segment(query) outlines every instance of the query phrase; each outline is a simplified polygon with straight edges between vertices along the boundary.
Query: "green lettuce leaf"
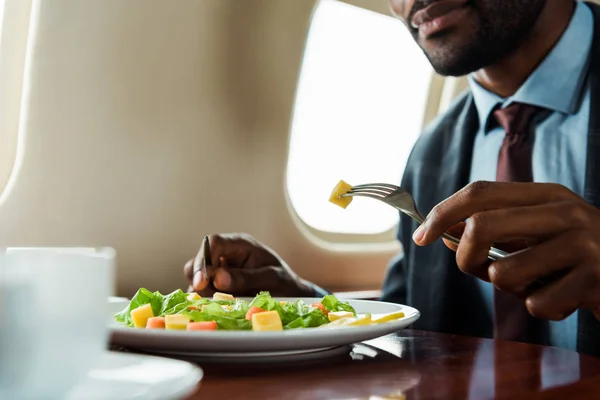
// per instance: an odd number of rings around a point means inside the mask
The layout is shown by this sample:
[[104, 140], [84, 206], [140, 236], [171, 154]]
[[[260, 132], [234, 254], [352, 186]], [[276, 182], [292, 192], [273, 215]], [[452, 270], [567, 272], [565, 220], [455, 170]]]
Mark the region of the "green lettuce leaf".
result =
[[347, 302], [342, 302], [332, 295], [328, 295], [323, 298], [321, 302], [328, 311], [331, 312], [343, 311], [352, 312], [355, 317], [356, 315], [355, 309]]
[[133, 322], [130, 315], [131, 311], [145, 304], [151, 304], [154, 316], [161, 316], [179, 313], [187, 308], [193, 302], [187, 301], [187, 294], [179, 289], [167, 295], [162, 295], [159, 291], [151, 292], [144, 288], [140, 288], [125, 308], [120, 312], [114, 315], [115, 320], [128, 326], [133, 326]]
[[[161, 306], [158, 315], [155, 311], [155, 316], [163, 316], [169, 314], [173, 314], [170, 310], [178, 306], [181, 307], [182, 305], [186, 306], [192, 302], [187, 300], [187, 294], [180, 289], [179, 289], [163, 297], [158, 291], [153, 294], [157, 297], [156, 298], [161, 300]], [[154, 305], [153, 310], [154, 312]]]
[[293, 321], [310, 312], [312, 309], [301, 301], [297, 301], [293, 303], [286, 303], [283, 305], [277, 300], [272, 298], [269, 292], [260, 292], [253, 300], [250, 304], [251, 307], [255, 306], [267, 311], [276, 311], [279, 315], [284, 327]]
[[[120, 312], [114, 315], [115, 320], [128, 326], [133, 326], [133, 323], [130, 314], [131, 311], [141, 306], [153, 302], [154, 294], [148, 290], [144, 288], [140, 288], [136, 294], [132, 298], [128, 305]], [[152, 307], [154, 312], [154, 304]]]
[[284, 329], [306, 328], [317, 327], [327, 323], [329, 323], [328, 317], [319, 309], [313, 309], [307, 313], [297, 317], [297, 318], [284, 325]]
[[175, 305], [171, 308], [160, 314], [159, 316], [171, 315], [175, 314], [179, 314], [181, 313], [188, 308], [189, 305], [187, 301], [186, 302], [180, 303]]
[[182, 313], [194, 321], [216, 321], [218, 329], [231, 330], [249, 330], [253, 328], [251, 322], [245, 319], [245, 315], [248, 309], [248, 303], [240, 300], [234, 303], [231, 310], [224, 310], [221, 305], [216, 302], [212, 302], [204, 306], [203, 310], [187, 310]]
[[278, 312], [282, 310], [282, 306], [281, 306], [280, 302], [272, 298], [269, 292], [262, 291], [250, 302], [250, 307], [255, 306], [268, 311], [276, 310]]

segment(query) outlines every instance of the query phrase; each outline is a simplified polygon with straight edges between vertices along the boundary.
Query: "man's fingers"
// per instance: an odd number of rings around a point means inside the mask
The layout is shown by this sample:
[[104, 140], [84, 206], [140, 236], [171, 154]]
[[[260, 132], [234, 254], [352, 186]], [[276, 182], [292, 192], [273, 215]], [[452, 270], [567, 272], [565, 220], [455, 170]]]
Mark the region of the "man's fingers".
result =
[[267, 290], [275, 294], [282, 285], [281, 267], [271, 266], [267, 267], [252, 269], [228, 268], [218, 268], [215, 272], [214, 286], [219, 290], [231, 293], [241, 293], [251, 295], [255, 295], [262, 290]]
[[[210, 249], [211, 261], [211, 266], [216, 267], [220, 267], [223, 262], [227, 259], [230, 265], [237, 266], [242, 263], [235, 260], [243, 259], [244, 255], [249, 253], [248, 246], [243, 245], [244, 241], [232, 236], [231, 238], [226, 235], [220, 235], [212, 234], [208, 236]], [[204, 244], [203, 242], [196, 256], [192, 261], [192, 276], [187, 279], [196, 279], [196, 275], [201, 272], [203, 264], [205, 263], [204, 256]], [[185, 265], [184, 272], [189, 268], [187, 264]]]
[[204, 259], [204, 242], [200, 248], [193, 260], [193, 265], [192, 284], [196, 290], [202, 290], [206, 286], [203, 281], [207, 279], [202, 272]]
[[193, 293], [195, 292], [199, 294], [201, 296], [207, 298], [211, 298], [215, 292], [214, 288], [208, 287], [201, 291], [196, 291], [192, 285], [189, 285], [188, 288], [187, 292], [189, 293]]
[[[192, 278], [187, 278], [192, 281], [193, 285], [196, 290], [204, 290], [209, 284], [214, 272], [211, 267], [218, 268], [225, 259], [224, 252], [228, 250], [223, 245], [223, 240], [220, 235], [209, 235], [210, 257], [210, 265], [207, 265], [207, 276], [205, 276], [202, 270], [206, 262], [204, 258], [204, 244], [203, 242], [196, 256], [192, 261]], [[187, 264], [185, 265], [184, 271], [189, 268]]]
[[[533, 244], [537, 243], [537, 240], [519, 240], [506, 243], [495, 243], [494, 247], [510, 253], [522, 250], [528, 247]], [[448, 233], [460, 239], [463, 233], [467, 223], [462, 222], [455, 225], [447, 230], [447, 234]], [[443, 242], [450, 250], [457, 251], [458, 246], [451, 242], [447, 239], [443, 238]]]
[[455, 248], [457, 253], [457, 264], [462, 271], [482, 279], [488, 280], [487, 268], [489, 264], [488, 253], [492, 246], [499, 247], [506, 251], [513, 252], [527, 248], [529, 244], [534, 244], [549, 236], [554, 236], [574, 227], [582, 227], [590, 223], [584, 211], [579, 213], [579, 209], [584, 207], [574, 202], [556, 202], [546, 204], [488, 211], [475, 214], [464, 223], [460, 223], [451, 227], [449, 231], [462, 229], [459, 247], [447, 243], [450, 248]]
[[210, 288], [210, 283], [212, 278], [214, 277], [215, 269], [214, 267], [207, 267], [207, 275], [206, 277], [202, 271], [203, 270], [199, 270], [194, 273], [192, 281], [192, 285], [196, 291], [200, 292]]
[[[216, 267], [220, 267], [225, 266], [233, 268], [255, 268], [267, 265], [278, 265], [279, 260], [263, 245], [257, 242], [250, 236], [246, 234], [239, 234], [212, 234], [208, 235], [211, 253], [212, 265]], [[202, 256], [201, 251], [198, 255]]]
[[232, 282], [231, 270], [224, 268], [220, 268], [215, 271], [215, 277], [213, 283], [216, 289], [228, 292], [234, 292], [238, 291], [238, 286], [244, 286], [238, 284], [234, 285]]
[[184, 276], [185, 276], [187, 280], [191, 282], [193, 278], [193, 269], [194, 259], [189, 259], [184, 266]]
[[552, 320], [562, 320], [566, 318], [583, 305], [587, 292], [586, 288], [585, 275], [581, 270], [573, 270], [572, 272], [548, 285], [545, 286], [526, 298], [526, 306], [529, 312], [535, 317]]
[[[466, 225], [463, 221], [451, 227], [446, 232], [453, 236], [460, 239], [464, 231]], [[457, 250], [458, 246], [446, 239], [443, 239], [445, 245], [451, 250], [455, 251]]]
[[570, 203], [565, 202], [561, 203], [551, 203], [535, 206], [520, 207], [488, 211], [475, 214], [468, 220], [457, 251], [457, 263], [464, 271], [469, 271], [487, 262], [489, 249], [496, 243], [510, 243], [521, 242], [525, 249], [527, 241], [537, 240], [558, 235], [569, 229], [585, 226], [588, 222], [583, 216], [576, 219], [570, 215], [565, 215], [565, 210], [571, 207]]
[[251, 236], [242, 234], [222, 234], [216, 235], [212, 234], [207, 237], [210, 248], [210, 262], [204, 274], [203, 268], [206, 263], [204, 256], [204, 242], [193, 260], [188, 261], [184, 267], [184, 274], [191, 282], [193, 290], [202, 294], [207, 291], [216, 289], [232, 293], [248, 290], [252, 291], [265, 289], [270, 291], [279, 290], [280, 277], [285, 270], [281, 265], [281, 261], [263, 245], [255, 241]]
[[[461, 268], [461, 270], [470, 274], [482, 280], [489, 282], [490, 280], [488, 273], [489, 260], [485, 260], [481, 265], [478, 265], [479, 268], [474, 268], [468, 272]], [[447, 229], [447, 233], [448, 233], [457, 238], [461, 239], [465, 229], [467, 223], [461, 222]], [[451, 250], [456, 252], [458, 250], [458, 246], [451, 242], [447, 239], [443, 238], [444, 244]], [[515, 249], [520, 244], [505, 244], [502, 246], [496, 246], [507, 252], [506, 248], [511, 246]], [[521, 249], [526, 246], [523, 246], [518, 248]]]
[[[210, 234], [209, 239], [213, 265], [218, 268], [225, 259], [228, 267], [249, 268], [254, 268], [256, 264], [252, 259], [256, 254], [262, 254], [257, 249], [258, 244], [249, 236], [244, 234]], [[258, 260], [259, 263], [263, 260]]]
[[471, 184], [437, 205], [427, 217], [423, 225], [424, 234], [416, 244], [423, 245], [431, 243], [450, 227], [478, 213], [491, 210], [531, 206], [552, 202], [571, 201], [578, 203], [583, 203], [582, 199], [565, 187], [557, 184], [535, 183], [476, 182]]
[[526, 250], [498, 260], [492, 263], [488, 269], [491, 282], [499, 289], [519, 295], [525, 293], [531, 284], [557, 276], [562, 271], [570, 269], [582, 262], [586, 250], [578, 248], [585, 243], [582, 231], [570, 231]]

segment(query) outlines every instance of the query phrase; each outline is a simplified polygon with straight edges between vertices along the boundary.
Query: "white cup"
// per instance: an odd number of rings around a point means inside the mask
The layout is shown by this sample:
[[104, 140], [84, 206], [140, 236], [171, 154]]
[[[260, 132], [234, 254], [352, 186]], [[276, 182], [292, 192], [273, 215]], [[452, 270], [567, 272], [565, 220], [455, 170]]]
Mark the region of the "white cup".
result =
[[113, 294], [116, 251], [111, 248], [0, 248], [0, 399], [46, 399], [51, 400], [64, 398], [69, 391], [98, 362], [108, 343], [108, 330], [106, 324], [107, 298]]

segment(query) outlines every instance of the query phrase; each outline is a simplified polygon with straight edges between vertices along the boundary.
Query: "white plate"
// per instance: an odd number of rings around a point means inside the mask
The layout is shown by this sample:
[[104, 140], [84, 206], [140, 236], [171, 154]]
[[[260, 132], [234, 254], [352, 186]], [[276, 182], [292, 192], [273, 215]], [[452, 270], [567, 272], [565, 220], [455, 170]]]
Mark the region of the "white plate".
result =
[[[336, 328], [317, 328], [299, 329], [271, 332], [235, 331], [203, 331], [193, 332], [137, 329], [125, 327], [115, 322], [110, 323], [112, 344], [145, 351], [212, 353], [249, 353], [311, 350], [346, 345], [372, 339], [401, 330], [415, 322], [420, 316], [420, 312], [412, 307], [385, 302], [356, 300], [348, 300], [358, 314], [370, 313], [374, 316], [399, 311], [404, 311], [404, 318], [386, 323], [374, 325]], [[127, 303], [114, 301], [110, 304], [111, 314], [123, 309]], [[319, 298], [301, 298], [307, 304], [322, 300]], [[277, 298], [282, 301], [295, 301], [297, 298]]]
[[201, 368], [187, 362], [151, 356], [111, 352], [106, 352], [99, 366], [90, 371], [85, 379], [69, 393], [66, 400], [116, 400], [169, 400], [182, 399], [192, 394], [196, 389], [203, 376], [203, 372]]

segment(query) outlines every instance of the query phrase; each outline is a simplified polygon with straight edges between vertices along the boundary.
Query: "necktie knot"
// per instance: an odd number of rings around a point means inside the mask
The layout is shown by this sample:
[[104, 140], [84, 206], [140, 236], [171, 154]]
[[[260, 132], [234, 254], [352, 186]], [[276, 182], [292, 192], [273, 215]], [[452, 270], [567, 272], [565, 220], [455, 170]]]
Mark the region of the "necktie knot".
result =
[[493, 115], [505, 131], [508, 136], [519, 136], [523, 137], [528, 135], [528, 129], [532, 119], [542, 108], [535, 106], [522, 103], [513, 103], [505, 108], [494, 111]]

